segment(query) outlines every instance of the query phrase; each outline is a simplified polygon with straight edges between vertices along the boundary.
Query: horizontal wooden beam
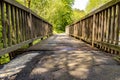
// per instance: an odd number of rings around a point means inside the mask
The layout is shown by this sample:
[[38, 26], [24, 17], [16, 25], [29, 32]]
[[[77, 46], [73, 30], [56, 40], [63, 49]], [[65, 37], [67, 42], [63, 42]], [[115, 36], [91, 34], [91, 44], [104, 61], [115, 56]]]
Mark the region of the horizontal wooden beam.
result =
[[30, 12], [30, 9], [22, 5], [16, 1], [14, 0], [0, 0], [7, 3], [11, 5], [19, 8], [26, 11], [26, 12]]
[[[14, 45], [7, 48], [5, 48], [1, 50], [0, 51], [0, 56], [5, 55], [3, 54], [9, 53], [18, 49], [27, 44], [31, 43], [35, 40], [40, 39], [46, 36], [41, 36], [33, 39], [32, 39], [22, 42], [19, 44]], [[49, 35], [45, 35], [47, 36]]]
[[109, 44], [111, 43], [100, 42], [96, 42], [94, 43], [98, 44], [102, 46], [105, 46], [106, 47], [120, 52], [120, 46], [119, 45]]

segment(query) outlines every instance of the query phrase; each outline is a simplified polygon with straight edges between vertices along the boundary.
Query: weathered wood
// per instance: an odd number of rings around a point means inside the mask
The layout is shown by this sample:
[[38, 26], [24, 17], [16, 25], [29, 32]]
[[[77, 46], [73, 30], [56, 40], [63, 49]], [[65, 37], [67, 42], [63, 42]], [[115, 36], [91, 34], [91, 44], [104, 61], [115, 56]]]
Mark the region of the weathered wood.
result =
[[[1, 42], [2, 46], [1, 44], [0, 49], [4, 48], [3, 47], [2, 39], [3, 41], [2, 37], [3, 38], [1, 34], [0, 44]], [[1, 16], [2, 10], [1, 11], [2, 8], [2, 4], [0, 2], [0, 14]], [[2, 17], [0, 16], [0, 20]], [[2, 33], [2, 29], [0, 32]], [[2, 22], [1, 21], [1, 23], [2, 23]]]
[[82, 21], [80, 21], [80, 26], [79, 27], [80, 31], [79, 34], [80, 32], [80, 37], [82, 37]]
[[96, 23], [95, 22], [96, 14], [94, 14], [93, 17], [93, 24], [92, 37], [92, 47], [94, 47], [94, 43], [95, 35], [95, 31]]
[[24, 23], [23, 25], [24, 21], [23, 18], [24, 20], [23, 16], [24, 17], [23, 11], [21, 9], [21, 23], [22, 35], [22, 41], [26, 40], [25, 39], [24, 35], [25, 37], [24, 32]]
[[106, 42], [107, 29], [107, 10], [105, 10], [104, 15], [104, 30], [103, 41]]
[[6, 37], [7, 39], [6, 33], [6, 29], [5, 20], [5, 16], [4, 11], [5, 13], [4, 9], [5, 7], [4, 2], [1, 2], [1, 12], [2, 18], [1, 16], [2, 20], [2, 31], [3, 43], [3, 48], [6, 48], [7, 46], [7, 42]]
[[[89, 43], [92, 44], [92, 47], [95, 43], [97, 47], [101, 49], [109, 52], [113, 54], [116, 53], [120, 52], [120, 47], [118, 47], [120, 42], [119, 40], [120, 34], [120, 13], [119, 15], [120, 11], [120, 0], [111, 0], [113, 1], [109, 2], [106, 4], [99, 8], [94, 11], [93, 11], [84, 17], [80, 20], [70, 25], [67, 26], [74, 26], [79, 22], [81, 22], [80, 26], [82, 31], [82, 36], [80, 37], [83, 41], [87, 42], [91, 42]], [[78, 30], [78, 34], [80, 30], [75, 29], [72, 27], [68, 27], [70, 35], [79, 37], [79, 35], [74, 35], [72, 32], [72, 31], [77, 32]], [[91, 17], [95, 15], [96, 18], [94, 20], [94, 17], [93, 17], [93, 21]], [[91, 31], [92, 33], [92, 42], [90, 41], [91, 39]], [[92, 24], [93, 22], [93, 26]], [[106, 44], [103, 44], [104, 43]]]
[[99, 33], [98, 33], [99, 21], [99, 14], [96, 14], [96, 41], [98, 41], [98, 37]]
[[33, 26], [32, 19], [32, 15], [33, 14], [29, 13], [29, 24], [31, 37], [29, 38], [33, 39], [33, 29], [32, 24]]
[[114, 14], [115, 10], [113, 5], [111, 13], [111, 27], [110, 27], [111, 29], [110, 33], [111, 33], [110, 37], [111, 36], [110, 40], [111, 38], [111, 44], [113, 44], [114, 38], [114, 24], [115, 26], [114, 21], [115, 21], [114, 18], [115, 20], [114, 16], [115, 12]]
[[100, 39], [102, 43], [103, 40], [104, 32], [104, 12], [102, 10], [101, 15], [101, 33], [100, 31], [101, 35], [100, 37], [102, 38]]
[[28, 37], [27, 33], [28, 35], [27, 28], [27, 21], [26, 16], [26, 12], [24, 12], [24, 29], [25, 35], [24, 33], [25, 37], [25, 41], [26, 41]]
[[9, 4], [19, 8], [25, 11], [30, 12], [35, 16], [38, 18], [43, 20], [49, 24], [51, 25], [53, 24], [51, 24], [41, 17], [39, 16], [28, 8], [20, 4], [14, 0], [0, 0], [6, 2]]
[[15, 13], [14, 8], [15, 7], [11, 6], [11, 15], [12, 27], [12, 43], [13, 45], [16, 44], [16, 36], [15, 23]]
[[111, 19], [110, 21], [111, 16], [110, 12], [111, 14], [111, 10], [109, 8], [108, 10], [108, 17], [107, 24], [108, 22], [107, 26], [107, 30], [108, 28], [107, 33], [107, 43], [111, 42], [110, 41], [110, 28], [111, 22], [110, 24]]
[[101, 42], [96, 42], [96, 43], [109, 48], [110, 49], [115, 50], [120, 52], [120, 46], [109, 43]]
[[14, 45], [10, 47], [8, 47], [4, 49], [0, 50], [0, 56], [6, 53], [10, 53], [10, 52], [18, 49], [25, 45], [30, 43], [34, 41], [33, 40], [35, 40], [43, 38], [45, 36], [43, 36], [35, 38], [32, 40], [28, 40], [23, 42], [19, 44]]
[[[100, 6], [100, 7], [89, 13], [85, 16], [83, 17], [79, 20], [73, 23], [74, 24], [80, 21], [81, 20], [85, 19], [97, 13], [99, 13], [104, 10], [110, 8], [110, 7], [120, 3], [120, 0], [111, 0], [111, 1], [105, 4]], [[71, 25], [72, 25], [72, 24], [71, 23]]]
[[[4, 49], [0, 50], [0, 55], [7, 53], [8, 53], [21, 47], [26, 44], [32, 43], [35, 39], [37, 39], [42, 36], [43, 36], [43, 37], [47, 35], [48, 36], [50, 36], [52, 33], [52, 25], [48, 22], [42, 18], [40, 17], [32, 11], [29, 9], [23, 6], [14, 0], [0, 0], [0, 9], [1, 15], [0, 15], [2, 22], [1, 20], [2, 24], [2, 39], [1, 39], [3, 43], [3, 48]], [[41, 21], [42, 21], [45, 26], [42, 26]], [[47, 26], [50, 25], [49, 27]]]
[[19, 32], [20, 38], [20, 42], [22, 42], [22, 25], [21, 21], [22, 23], [21, 18], [21, 9], [18, 9], [18, 11], [19, 15], [18, 13], [19, 19], [18, 18], [19, 22]]
[[19, 42], [19, 38], [18, 25], [18, 10], [15, 6], [15, 22], [16, 26], [15, 24], [16, 30], [16, 40], [18, 44]]
[[98, 34], [98, 39], [99, 37], [98, 41], [101, 41], [101, 13], [99, 13], [99, 22], [98, 31], [99, 29]]
[[11, 33], [10, 20], [10, 5], [6, 4], [6, 10], [7, 20], [8, 32], [8, 46], [11, 46], [12, 44]]
[[115, 45], [118, 45], [119, 41], [119, 35], [120, 23], [119, 24], [120, 20], [120, 6], [118, 5], [116, 5], [116, 12], [115, 25]]

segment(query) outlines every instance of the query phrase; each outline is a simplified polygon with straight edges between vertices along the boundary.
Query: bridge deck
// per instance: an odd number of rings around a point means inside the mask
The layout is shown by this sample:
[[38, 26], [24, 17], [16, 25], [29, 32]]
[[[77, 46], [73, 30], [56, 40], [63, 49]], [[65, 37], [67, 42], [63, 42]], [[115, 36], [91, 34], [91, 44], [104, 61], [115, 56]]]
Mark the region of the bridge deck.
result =
[[120, 78], [120, 67], [108, 54], [91, 47], [85, 43], [81, 41], [77, 40], [67, 36], [65, 34], [61, 34], [59, 35], [55, 35], [47, 39], [36, 45], [29, 48], [29, 52], [26, 53], [20, 56], [13, 60], [9, 63], [5, 65], [4, 66], [1, 70], [0, 68], [0, 77], [4, 77], [9, 75], [9, 77], [8, 78], [12, 80], [48, 80], [119, 80]]

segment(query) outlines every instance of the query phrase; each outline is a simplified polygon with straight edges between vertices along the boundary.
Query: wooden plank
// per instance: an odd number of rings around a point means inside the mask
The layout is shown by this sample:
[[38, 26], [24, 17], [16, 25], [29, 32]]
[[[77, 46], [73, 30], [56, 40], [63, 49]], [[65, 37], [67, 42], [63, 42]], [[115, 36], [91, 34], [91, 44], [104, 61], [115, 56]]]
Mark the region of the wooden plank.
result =
[[99, 28], [98, 35], [98, 41], [102, 40], [101, 39], [101, 13], [99, 13], [99, 23], [98, 30]]
[[[0, 49], [4, 48], [3, 47], [2, 39], [3, 41], [2, 37], [3, 38], [1, 34], [0, 43], [1, 44]], [[0, 3], [0, 14], [1, 16], [2, 10], [1, 12], [2, 6], [1, 1]], [[2, 35], [2, 25], [1, 28], [0, 32]], [[2, 19], [2, 15], [1, 17], [0, 15], [0, 19]], [[0, 22], [1, 26], [2, 24], [1, 25], [2, 21], [2, 20]]]
[[28, 38], [26, 39], [31, 39], [30, 26], [30, 17], [29, 19], [30, 15], [30, 14], [27, 13], [26, 16], [27, 28], [27, 34]]
[[75, 35], [75, 23], [73, 26], [73, 35]]
[[[102, 12], [100, 12], [99, 15], [99, 41], [102, 41]], [[100, 45], [100, 50], [102, 47], [102, 45]]]
[[20, 18], [19, 20], [20, 17], [19, 8], [17, 8], [17, 15], [18, 27], [18, 36], [19, 42], [18, 43], [22, 42], [21, 41], [21, 36], [20, 23]]
[[120, 20], [120, 6], [118, 5], [116, 5], [116, 12], [115, 25], [115, 45], [118, 45], [119, 41], [119, 35], [120, 23], [119, 24]]
[[104, 33], [104, 20], [105, 22], [104, 17], [104, 11], [102, 11], [102, 15], [101, 18], [102, 16], [101, 25], [101, 40], [103, 43]]
[[83, 29], [82, 34], [83, 34], [82, 37], [83, 39], [85, 36], [85, 20], [81, 21], [83, 22], [82, 31]]
[[[107, 27], [107, 8], [104, 13], [104, 37], [103, 42], [106, 42], [106, 37], [107, 33], [106, 35]], [[104, 47], [104, 50], [107, 51], [107, 47]]]
[[91, 40], [92, 40], [91, 37], [91, 28], [92, 24], [90, 20], [91, 20], [91, 16], [90, 18], [89, 16], [87, 24], [88, 26], [88, 39]]
[[80, 25], [81, 25], [79, 21], [78, 26], [78, 36], [80, 37], [81, 36], [81, 32]]
[[[92, 40], [92, 36], [93, 24], [93, 17], [90, 17], [89, 20], [89, 25], [88, 23], [90, 32], [89, 39], [90, 40]], [[94, 31], [94, 33], [95, 33], [95, 32]], [[95, 38], [94, 39], [95, 41]]]
[[8, 35], [7, 33], [8, 37], [8, 46], [11, 46], [12, 44], [11, 33], [11, 29], [10, 24], [11, 26], [10, 21], [10, 5], [6, 4], [6, 11], [7, 21], [8, 31]]
[[19, 39], [18, 26], [18, 10], [15, 6], [15, 22], [16, 26], [15, 24], [16, 30], [16, 39], [17, 43], [19, 43]]
[[96, 14], [96, 41], [98, 41], [98, 32], [99, 20], [99, 16], [100, 15]]
[[79, 31], [80, 29], [79, 34], [80, 38], [82, 35], [82, 21], [80, 21], [79, 26]]
[[30, 37], [28, 38], [32, 39], [33, 37], [33, 29], [32, 24], [33, 26], [32, 21], [32, 17], [31, 12], [28, 17], [30, 24], [28, 24], [29, 28]]
[[24, 41], [28, 40], [27, 39], [26, 26], [26, 12], [24, 11], [22, 11], [22, 15], [23, 23], [22, 21], [23, 27], [22, 25], [23, 31], [24, 35], [23, 33], [24, 37], [23, 35], [24, 38]]
[[96, 14], [97, 19], [96, 24], [96, 41], [98, 41], [99, 29], [99, 14]]
[[94, 47], [95, 35], [95, 31], [96, 23], [95, 22], [96, 18], [96, 14], [94, 14], [93, 19], [93, 26], [92, 30], [93, 28], [92, 33], [92, 47]]
[[32, 21], [32, 27], [33, 37], [34, 39], [35, 35], [34, 27], [35, 29], [34, 24], [34, 16], [32, 14], [32, 19], [31, 23]]
[[104, 46], [110, 49], [112, 49], [116, 51], [119, 51], [120, 53], [120, 46], [109, 43], [101, 42], [94, 42], [96, 43]]
[[[39, 30], [37, 26], [38, 26], [38, 19], [36, 19], [35, 24], [36, 30], [37, 28], [36, 35], [38, 37]], [[44, 35], [46, 31], [45, 30], [44, 28]], [[45, 27], [45, 26], [44, 25], [44, 27]], [[42, 31], [43, 33], [43, 30]]]
[[27, 39], [31, 39], [30, 26], [29, 27], [30, 23], [29, 25], [30, 19], [30, 13], [26, 13], [26, 22], [27, 20], [26, 25], [27, 31], [26, 29], [27, 33], [27, 37], [28, 35]]
[[78, 36], [78, 22], [76, 25], [76, 36]]
[[27, 19], [26, 12], [24, 12], [24, 27], [25, 35], [24, 33], [25, 37], [25, 40], [28, 40], [28, 37], [27, 33], [28, 35], [27, 28]]
[[84, 31], [85, 36], [84, 38], [86, 41], [87, 35], [87, 28], [86, 30], [87, 26], [87, 19], [85, 19], [85, 33]]
[[111, 30], [110, 32], [111, 34], [111, 44], [113, 44], [114, 38], [114, 26], [115, 16], [114, 18], [115, 12], [114, 14], [115, 10], [114, 6], [112, 7], [112, 11], [111, 14], [112, 12], [111, 17], [111, 28], [110, 26]]
[[25, 12], [26, 11], [22, 11], [22, 27], [23, 35], [22, 35], [23, 37], [23, 41], [25, 41], [25, 36], [26, 38], [25, 31], [25, 18], [24, 20], [25, 16], [24, 18]]
[[[94, 34], [95, 35], [94, 38], [95, 36], [94, 41], [96, 41], [96, 35], [97, 37], [96, 33], [97, 29], [96, 31], [97, 25], [97, 14], [95, 15], [96, 17], [95, 21], [95, 25], [96, 25], [94, 29], [95, 29]], [[93, 22], [93, 21], [92, 20], [92, 22]], [[92, 25], [93, 25], [93, 24], [92, 23]], [[91, 30], [91, 32], [92, 32], [92, 31]]]
[[82, 22], [80, 20], [79, 24], [79, 28], [78, 26], [79, 31], [78, 34], [79, 32], [79, 37], [81, 37], [82, 33], [81, 35], [82, 29], [82, 24], [81, 26]]
[[85, 31], [86, 37], [85, 35], [85, 40], [88, 40], [88, 32], [89, 34], [88, 25], [88, 18], [86, 18], [85, 23]]
[[29, 37], [33, 39], [33, 27], [32, 18], [32, 14], [30, 12], [29, 17], [30, 17], [29, 20], [30, 18], [30, 23], [29, 24], [31, 37]]
[[107, 30], [107, 10], [105, 10], [104, 15], [104, 34], [103, 41], [106, 42], [106, 38], [107, 32], [106, 34]]
[[78, 36], [78, 22], [76, 25], [76, 36]]
[[20, 35], [20, 42], [24, 41], [23, 40], [22, 35], [22, 23], [21, 19], [22, 21], [21, 16], [21, 9], [18, 9], [19, 17], [19, 23]]
[[109, 7], [108, 11], [108, 15], [107, 24], [107, 30], [108, 28], [107, 35], [107, 43], [111, 42], [110, 41], [110, 31], [111, 19], [111, 9]]
[[85, 38], [85, 20], [83, 20], [83, 28], [82, 26], [83, 30], [83, 33], [81, 34], [83, 34], [82, 38]]
[[7, 46], [7, 40], [6, 31], [5, 18], [5, 13], [4, 8], [5, 8], [4, 4], [6, 3], [2, 2], [1, 3], [1, 12], [2, 18], [1, 16], [2, 20], [2, 31], [3, 43], [3, 48], [6, 48]]
[[15, 11], [13, 6], [11, 6], [11, 19], [12, 23], [11, 21], [12, 25], [12, 43], [13, 45], [16, 44], [16, 36], [15, 23]]

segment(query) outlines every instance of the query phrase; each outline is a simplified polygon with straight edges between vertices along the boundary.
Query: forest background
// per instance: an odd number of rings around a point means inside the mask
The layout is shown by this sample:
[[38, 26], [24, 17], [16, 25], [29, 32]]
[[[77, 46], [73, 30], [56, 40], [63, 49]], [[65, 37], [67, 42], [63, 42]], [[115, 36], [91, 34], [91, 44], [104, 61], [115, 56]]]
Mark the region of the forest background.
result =
[[[89, 0], [88, 2], [85, 10], [73, 9], [72, 7], [74, 4], [75, 0], [15, 0], [17, 1], [21, 4], [31, 9], [40, 16], [42, 17], [49, 22], [52, 23], [54, 31], [54, 33], [60, 33], [65, 31], [65, 27], [70, 24], [79, 20], [84, 16], [95, 9], [109, 1], [111, 0]], [[78, 0], [81, 2], [82, 4], [82, 0]]]

